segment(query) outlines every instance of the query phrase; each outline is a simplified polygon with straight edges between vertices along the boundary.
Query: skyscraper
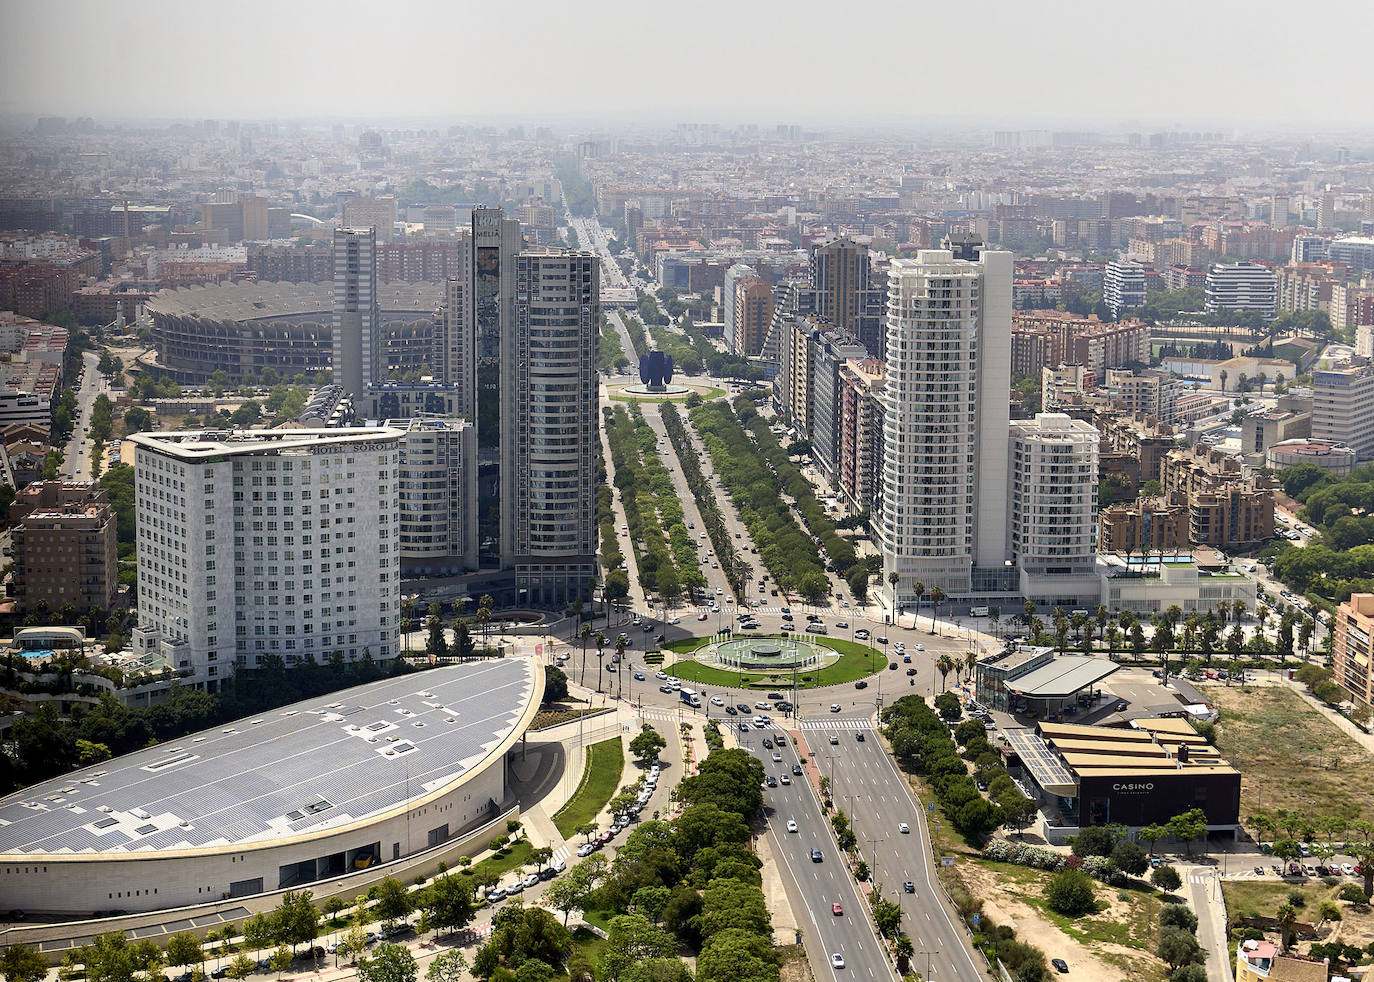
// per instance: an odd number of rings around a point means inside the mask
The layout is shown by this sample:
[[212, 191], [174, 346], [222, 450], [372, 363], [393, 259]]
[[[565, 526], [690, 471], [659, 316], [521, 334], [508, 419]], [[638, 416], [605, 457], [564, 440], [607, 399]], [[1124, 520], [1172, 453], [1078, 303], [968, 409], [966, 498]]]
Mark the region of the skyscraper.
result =
[[869, 272], [869, 256], [867, 247], [846, 236], [842, 236], [813, 248], [810, 259], [812, 283], [817, 291], [817, 311], [819, 315], [850, 334], [858, 335], [860, 316], [862, 312], [861, 293], [868, 288]]
[[514, 566], [517, 602], [540, 607], [561, 606], [577, 598], [586, 598], [595, 574], [598, 398], [597, 353], [600, 320], [599, 261], [593, 253], [527, 252], [516, 257], [515, 328], [502, 348], [511, 354], [501, 362], [501, 537]]
[[[915, 259], [894, 259], [889, 275], [882, 504], [876, 525], [883, 562], [882, 583], [897, 607], [915, 604], [918, 581], [929, 591], [938, 585], [948, 596], [963, 596], [1005, 581], [1012, 253], [982, 249], [977, 261], [957, 260], [949, 250], [921, 250]], [[888, 580], [897, 573], [895, 588]]]
[[757, 271], [752, 267], [743, 263], [736, 263], [728, 268], [725, 274], [722, 289], [722, 304], [723, 340], [730, 351], [740, 353], [739, 331], [737, 305], [738, 296], [737, 287], [743, 281], [757, 277]]
[[515, 263], [523, 244], [518, 221], [504, 218], [500, 208], [473, 208], [471, 250], [467, 289], [471, 325], [464, 335], [475, 344], [474, 401], [478, 433], [479, 475], [479, 520], [482, 530], [480, 557], [482, 567], [508, 569], [513, 565], [512, 545], [507, 535], [508, 523], [502, 520], [503, 503], [510, 484], [503, 467], [507, 460], [507, 448], [503, 448], [503, 413], [508, 402], [503, 396], [503, 366], [514, 366], [515, 357], [514, 333]]
[[376, 235], [372, 229], [340, 228], [334, 232], [334, 271], [332, 333], [332, 361], [334, 382], [339, 385], [357, 402], [362, 400], [366, 387], [376, 376], [374, 361], [381, 353], [380, 320], [376, 297]]

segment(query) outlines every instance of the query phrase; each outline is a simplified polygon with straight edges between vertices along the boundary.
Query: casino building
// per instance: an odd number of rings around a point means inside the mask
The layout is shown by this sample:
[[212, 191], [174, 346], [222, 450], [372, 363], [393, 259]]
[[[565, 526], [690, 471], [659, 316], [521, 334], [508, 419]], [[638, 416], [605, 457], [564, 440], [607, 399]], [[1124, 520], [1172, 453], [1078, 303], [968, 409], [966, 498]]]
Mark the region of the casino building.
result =
[[1208, 831], [1238, 834], [1241, 775], [1183, 718], [1133, 719], [1127, 728], [1041, 722], [1033, 729], [1006, 729], [1008, 767], [1014, 775], [1021, 774], [1023, 787], [1035, 791], [1046, 818], [1042, 832], [1049, 842], [1061, 843], [1084, 827], [1123, 824], [1134, 832], [1147, 825], [1164, 823], [1174, 816], [1197, 807], [1206, 814]]

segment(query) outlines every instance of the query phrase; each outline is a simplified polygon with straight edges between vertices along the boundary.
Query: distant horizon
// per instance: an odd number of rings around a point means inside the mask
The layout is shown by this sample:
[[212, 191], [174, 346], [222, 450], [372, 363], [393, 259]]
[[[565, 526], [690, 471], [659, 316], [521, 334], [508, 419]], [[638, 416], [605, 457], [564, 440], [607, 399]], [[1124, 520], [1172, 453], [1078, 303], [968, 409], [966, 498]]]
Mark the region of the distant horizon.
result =
[[1024, 129], [1075, 127], [1149, 130], [1185, 128], [1311, 136], [1374, 134], [1374, 122], [1361, 85], [1374, 14], [1361, 0], [1315, 0], [1300, 11], [1304, 22], [1321, 26], [1321, 57], [1303, 59], [1279, 49], [1290, 5], [1268, 0], [1157, 0], [1145, 14], [1076, 0], [1049, 0], [1036, 6], [993, 0], [979, 6], [858, 4], [836, 11], [818, 0], [698, 1], [689, 16], [621, 0], [571, 6], [551, 0], [529, 0], [517, 10], [461, 1], [395, 0], [382, 11], [359, 0], [241, 1], [231, 18], [176, 0], [134, 0], [119, 6], [88, 0], [9, 0], [6, 34], [0, 38], [0, 116], [59, 116], [170, 123], [206, 119], [576, 120], [589, 125], [767, 120], [816, 127]]
[[[634, 113], [585, 115], [543, 113], [433, 114], [420, 116], [350, 115], [314, 112], [290, 116], [216, 115], [104, 114], [93, 111], [0, 111], [0, 129], [31, 130], [40, 119], [91, 120], [96, 126], [113, 132], [123, 129], [163, 129], [179, 126], [193, 128], [209, 122], [252, 126], [294, 126], [321, 130], [336, 125], [381, 131], [462, 127], [544, 127], [585, 136], [602, 131], [608, 136], [669, 134], [682, 125], [719, 126], [726, 134], [753, 125], [761, 138], [772, 138], [776, 126], [795, 125], [826, 137], [880, 136], [891, 139], [931, 137], [971, 137], [1005, 131], [1020, 133], [1083, 132], [1111, 141], [1133, 134], [1179, 133], [1219, 133], [1223, 141], [1298, 143], [1325, 141], [1374, 152], [1374, 121], [1362, 127], [1280, 125], [1274, 121], [1160, 120], [1117, 121], [1104, 119], [1043, 118], [1019, 120], [962, 118], [956, 123], [949, 119], [904, 120], [848, 116], [811, 119], [772, 117], [712, 118], [703, 112], [671, 121]], [[1047, 147], [1021, 147], [1025, 149], [1052, 149]]]

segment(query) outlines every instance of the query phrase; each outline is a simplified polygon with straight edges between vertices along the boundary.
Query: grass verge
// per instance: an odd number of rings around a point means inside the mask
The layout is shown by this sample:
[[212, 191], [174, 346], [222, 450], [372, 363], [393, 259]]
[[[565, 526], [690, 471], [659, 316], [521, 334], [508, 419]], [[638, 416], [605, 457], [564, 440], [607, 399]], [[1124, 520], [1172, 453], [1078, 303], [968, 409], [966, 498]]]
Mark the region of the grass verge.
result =
[[617, 790], [624, 767], [624, 757], [621, 738], [614, 737], [589, 746], [587, 753], [587, 759], [582, 780], [571, 798], [553, 817], [554, 824], [565, 838], [572, 838], [578, 826], [593, 820]]

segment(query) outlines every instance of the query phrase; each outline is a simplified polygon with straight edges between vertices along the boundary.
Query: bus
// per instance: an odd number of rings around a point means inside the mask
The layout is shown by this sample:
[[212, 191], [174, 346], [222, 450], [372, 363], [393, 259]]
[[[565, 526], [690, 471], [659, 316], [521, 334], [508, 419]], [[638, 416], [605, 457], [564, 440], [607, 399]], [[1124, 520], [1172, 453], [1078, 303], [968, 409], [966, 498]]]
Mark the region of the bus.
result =
[[694, 708], [700, 708], [702, 704], [700, 696], [693, 690], [684, 686], [679, 692], [681, 701], [689, 705]]

